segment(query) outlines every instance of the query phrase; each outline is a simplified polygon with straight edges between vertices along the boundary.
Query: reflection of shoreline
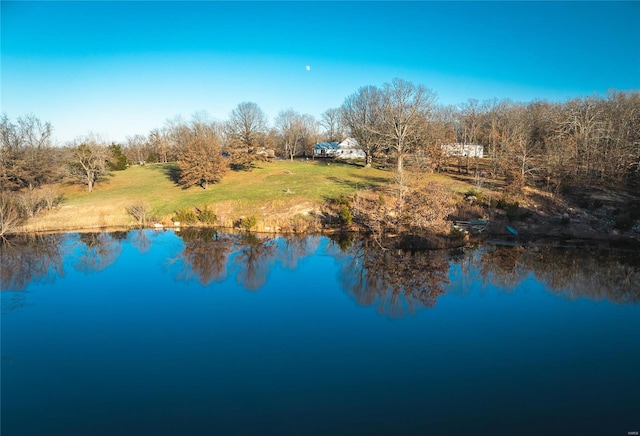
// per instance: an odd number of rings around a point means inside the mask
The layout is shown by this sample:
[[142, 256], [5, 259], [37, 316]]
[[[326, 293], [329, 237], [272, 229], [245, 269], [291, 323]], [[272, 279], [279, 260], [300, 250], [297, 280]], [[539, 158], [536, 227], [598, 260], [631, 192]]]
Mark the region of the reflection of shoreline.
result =
[[547, 291], [570, 299], [587, 298], [596, 301], [605, 299], [615, 304], [634, 304], [640, 302], [640, 252], [616, 250], [595, 246], [587, 247], [554, 247], [542, 245], [533, 247], [498, 245], [482, 247], [479, 255], [470, 257], [473, 269], [477, 270], [483, 282], [490, 282], [506, 289], [513, 289], [531, 273], [537, 281], [543, 283]]
[[420, 309], [435, 306], [439, 297], [445, 293], [445, 288], [448, 284], [449, 263], [450, 257], [441, 251], [424, 251], [412, 252], [398, 249], [384, 250], [370, 240], [360, 240], [353, 243], [346, 251], [347, 256], [341, 256], [340, 281], [341, 288], [354, 299], [359, 306], [374, 306], [379, 314], [395, 318], [403, 317], [408, 314], [413, 315]]
[[[559, 243], [555, 245], [531, 243], [524, 245], [514, 242], [503, 245], [481, 245], [475, 248], [413, 252], [394, 249], [383, 250], [370, 239], [361, 239], [352, 234], [337, 234], [330, 238], [329, 253], [341, 267], [338, 273], [340, 287], [360, 305], [375, 308], [380, 313], [394, 318], [436, 305], [438, 298], [449, 289], [453, 264], [459, 267], [456, 278], [465, 284], [479, 281], [496, 284], [508, 292], [531, 275], [550, 292], [568, 299], [584, 298], [609, 301], [618, 304], [637, 304], [640, 300], [640, 251], [613, 249], [611, 245]], [[173, 232], [164, 230], [170, 238], [179, 237], [183, 244], [182, 251], [170, 262], [177, 270], [175, 278], [186, 281], [197, 280], [204, 286], [233, 277], [247, 290], [258, 291], [267, 283], [272, 268], [296, 269], [300, 259], [314, 255], [325, 236], [309, 236], [269, 237], [264, 235], [220, 233], [210, 228], [194, 228]], [[136, 230], [131, 232], [29, 235], [14, 236], [3, 241], [1, 254], [0, 285], [1, 291], [22, 291], [32, 282], [53, 282], [64, 275], [64, 265], [86, 273], [99, 272], [114, 264], [126, 244], [137, 249], [140, 254], [153, 250], [152, 241], [155, 232], [148, 230]]]
[[250, 233], [220, 233], [210, 228], [191, 228], [175, 233], [183, 240], [184, 247], [182, 251], [171, 263], [178, 265], [179, 271], [176, 276], [180, 280], [196, 279], [204, 286], [225, 280], [229, 275], [234, 275], [239, 284], [249, 291], [256, 291], [263, 287], [266, 282], [269, 271], [276, 261], [284, 268], [295, 269], [299, 259], [314, 254], [317, 248], [317, 237], [304, 237], [294, 236], [286, 238], [276, 238]]
[[0, 291], [20, 291], [25, 289], [30, 282], [46, 280], [52, 282], [59, 276], [64, 276], [63, 263], [64, 256], [62, 244], [69, 236], [60, 234], [30, 235], [26, 234], [0, 238]]
[[[483, 244], [498, 245], [514, 244], [568, 246], [597, 245], [640, 250], [640, 236], [606, 233], [594, 228], [577, 232], [568, 231], [563, 233], [554, 226], [551, 232], [551, 227], [537, 226], [529, 226], [522, 230], [517, 237], [513, 237], [505, 229], [504, 224], [496, 224], [480, 235], [471, 236], [471, 245]], [[177, 227], [167, 226], [156, 227], [152, 225], [142, 226], [101, 226], [97, 225], [85, 228], [53, 229], [40, 229], [28, 232], [27, 234], [40, 236], [58, 234], [106, 233], [135, 231], [142, 230], [153, 232], [173, 232], [177, 234], [184, 231], [213, 230], [220, 233], [240, 235], [247, 234], [245, 230], [235, 227], [195, 225]], [[276, 238], [325, 236], [331, 239], [345, 233], [342, 228], [325, 228], [320, 232], [309, 232], [283, 233], [254, 231], [250, 233], [260, 237]], [[462, 240], [452, 239], [446, 235], [424, 233], [423, 238], [427, 243], [425, 247], [417, 247], [417, 249], [442, 249], [453, 248], [466, 244]], [[412, 238], [416, 236], [408, 233], [398, 235], [392, 241]], [[353, 230], [352, 234], [357, 238], [367, 237], [366, 233]], [[428, 242], [432, 242], [433, 246], [429, 246]]]
[[628, 240], [612, 241], [608, 240], [586, 239], [571, 239], [547, 237], [542, 237], [533, 239], [505, 238], [499, 238], [486, 238], [481, 241], [481, 245], [494, 246], [521, 246], [531, 248], [538, 247], [580, 249], [588, 248], [591, 249], [608, 249], [618, 251], [626, 251], [631, 253], [640, 254], [640, 241]]

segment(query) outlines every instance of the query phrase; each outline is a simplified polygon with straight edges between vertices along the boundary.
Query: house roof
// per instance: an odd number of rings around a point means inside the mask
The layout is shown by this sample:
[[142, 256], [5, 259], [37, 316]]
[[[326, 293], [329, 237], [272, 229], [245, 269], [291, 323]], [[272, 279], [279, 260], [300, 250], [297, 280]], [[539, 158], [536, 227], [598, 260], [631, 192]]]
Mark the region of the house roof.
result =
[[337, 142], [320, 142], [315, 145], [314, 149], [319, 150], [326, 149], [330, 149], [334, 150], [338, 148], [339, 143]]

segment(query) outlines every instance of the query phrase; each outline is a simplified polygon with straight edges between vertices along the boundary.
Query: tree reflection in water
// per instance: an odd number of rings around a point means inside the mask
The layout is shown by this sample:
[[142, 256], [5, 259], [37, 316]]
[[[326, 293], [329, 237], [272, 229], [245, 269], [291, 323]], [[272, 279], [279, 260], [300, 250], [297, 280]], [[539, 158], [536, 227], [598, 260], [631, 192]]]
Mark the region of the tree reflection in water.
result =
[[54, 281], [57, 276], [64, 276], [63, 263], [64, 258], [62, 244], [66, 236], [64, 234], [32, 235], [18, 235], [6, 238], [0, 238], [0, 291], [17, 291], [25, 289], [30, 282]]
[[536, 278], [545, 283], [548, 290], [571, 299], [580, 298], [588, 298], [594, 300], [606, 299], [616, 303], [623, 304], [636, 303], [640, 302], [640, 253], [601, 249], [575, 249], [571, 250], [563, 249], [553, 249], [549, 247], [538, 247], [527, 252], [525, 263], [534, 273]]
[[245, 289], [253, 291], [259, 290], [266, 282], [269, 269], [274, 260], [277, 253], [277, 246], [272, 238], [264, 237], [260, 237], [253, 234], [244, 234], [240, 240], [240, 250], [234, 258], [235, 267], [238, 268], [237, 277], [238, 283], [242, 285]]
[[281, 244], [278, 245], [278, 253], [277, 258], [282, 264], [284, 268], [291, 270], [295, 270], [298, 266], [300, 259], [313, 255], [317, 250], [320, 244], [320, 237], [298, 235], [294, 235], [286, 238], [281, 238]]
[[132, 245], [137, 248], [140, 253], [147, 253], [151, 249], [152, 243], [151, 238], [149, 238], [148, 231], [144, 230], [141, 230], [133, 232]]
[[485, 285], [490, 282], [506, 291], [513, 291], [526, 277], [530, 273], [523, 260], [526, 250], [521, 246], [492, 246], [483, 251], [475, 265]]
[[[266, 282], [269, 270], [278, 260], [284, 268], [293, 270], [297, 267], [299, 259], [314, 254], [318, 247], [321, 240], [317, 237], [297, 236], [276, 239], [252, 234], [244, 234], [240, 235], [219, 233], [213, 229], [185, 229], [178, 233], [184, 243], [184, 248], [178, 257], [170, 263], [179, 263], [181, 269], [176, 278], [183, 280], [190, 280], [195, 277], [202, 285], [207, 285], [215, 281], [222, 281], [227, 278], [229, 271], [236, 275], [236, 279], [245, 289], [253, 291], [259, 290]], [[229, 266], [229, 259], [233, 260]]]
[[[486, 245], [453, 253], [442, 251], [411, 252], [400, 250], [383, 250], [370, 240], [337, 235], [326, 250], [340, 265], [339, 284], [359, 305], [372, 306], [384, 316], [398, 317], [414, 313], [421, 308], [434, 306], [440, 296], [451, 288], [461, 289], [463, 293], [479, 281], [507, 292], [515, 290], [527, 279], [533, 277], [544, 284], [547, 290], [566, 298], [606, 299], [619, 304], [640, 303], [640, 251], [624, 251], [590, 247], [578, 248], [499, 246]], [[178, 233], [184, 244], [182, 252], [170, 262], [179, 266], [177, 278], [183, 280], [195, 279], [204, 285], [225, 280], [231, 273], [245, 289], [255, 291], [264, 286], [270, 270], [278, 261], [284, 269], [298, 269], [300, 259], [317, 253], [322, 237], [298, 236], [277, 239], [251, 234], [239, 235], [220, 233], [213, 229], [184, 229]], [[12, 236], [1, 241], [0, 287], [1, 291], [21, 291], [31, 283], [52, 281], [64, 275], [64, 261], [83, 273], [101, 271], [113, 264], [121, 253], [123, 243], [130, 243], [143, 254], [151, 250], [151, 241], [146, 230], [132, 232], [32, 235]], [[8, 304], [9, 299], [3, 298], [3, 307]], [[460, 267], [451, 270], [452, 263]], [[450, 286], [450, 280], [455, 280], [455, 286]]]
[[383, 250], [371, 240], [363, 240], [354, 243], [342, 253], [346, 254], [341, 256], [340, 283], [343, 290], [353, 297], [360, 306], [375, 306], [378, 313], [394, 318], [416, 313], [419, 308], [435, 306], [439, 296], [444, 294], [448, 283], [449, 261], [448, 254], [441, 252], [412, 252], [401, 250]]
[[527, 248], [502, 246], [489, 246], [481, 249], [481, 255], [468, 257], [472, 260], [472, 265], [478, 272], [484, 283], [490, 282], [505, 289], [514, 289], [530, 274], [543, 283], [548, 291], [569, 298], [588, 298], [594, 300], [606, 299], [619, 304], [640, 303], [640, 252], [611, 250], [602, 248], [561, 248], [545, 246]]
[[77, 258], [73, 265], [76, 270], [86, 273], [101, 271], [114, 263], [119, 256], [122, 249], [122, 233], [104, 233], [82, 233], [77, 235], [76, 247], [79, 251]]
[[227, 261], [235, 245], [235, 238], [231, 235], [218, 233], [215, 229], [207, 228], [202, 229], [190, 228], [181, 230], [178, 234], [182, 239], [185, 247], [176, 261], [180, 261], [182, 266], [181, 270], [178, 274], [178, 279], [185, 280], [190, 280], [195, 277], [201, 284], [205, 286], [215, 281], [221, 281], [225, 279], [227, 275]]

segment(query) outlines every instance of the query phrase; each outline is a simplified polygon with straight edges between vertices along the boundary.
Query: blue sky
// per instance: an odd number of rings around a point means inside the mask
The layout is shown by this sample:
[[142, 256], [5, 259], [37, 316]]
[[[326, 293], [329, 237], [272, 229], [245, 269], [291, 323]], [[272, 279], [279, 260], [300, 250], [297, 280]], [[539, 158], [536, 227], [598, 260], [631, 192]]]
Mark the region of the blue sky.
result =
[[640, 2], [212, 2], [9, 2], [1, 1], [0, 109], [12, 119], [30, 112], [54, 125], [56, 139], [61, 143], [92, 131], [115, 141], [124, 141], [127, 135], [144, 134], [179, 114], [188, 119], [195, 111], [207, 111], [214, 119], [223, 120], [240, 101], [256, 101], [272, 121], [279, 111], [290, 108], [319, 117], [324, 110], [339, 106], [348, 95], [365, 85], [380, 85], [398, 76], [435, 90], [440, 104], [458, 104], [470, 99], [509, 98], [516, 101], [561, 100], [615, 90], [640, 90]]

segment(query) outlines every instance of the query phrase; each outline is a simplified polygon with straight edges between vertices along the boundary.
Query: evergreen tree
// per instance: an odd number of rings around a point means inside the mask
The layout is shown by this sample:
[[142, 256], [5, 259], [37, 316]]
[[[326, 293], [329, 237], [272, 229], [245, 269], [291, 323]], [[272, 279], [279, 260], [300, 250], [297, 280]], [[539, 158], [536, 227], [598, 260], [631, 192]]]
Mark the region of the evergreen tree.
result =
[[109, 169], [113, 171], [124, 170], [127, 168], [127, 158], [123, 152], [122, 148], [119, 144], [113, 143], [109, 146], [109, 150], [111, 155], [108, 164]]

